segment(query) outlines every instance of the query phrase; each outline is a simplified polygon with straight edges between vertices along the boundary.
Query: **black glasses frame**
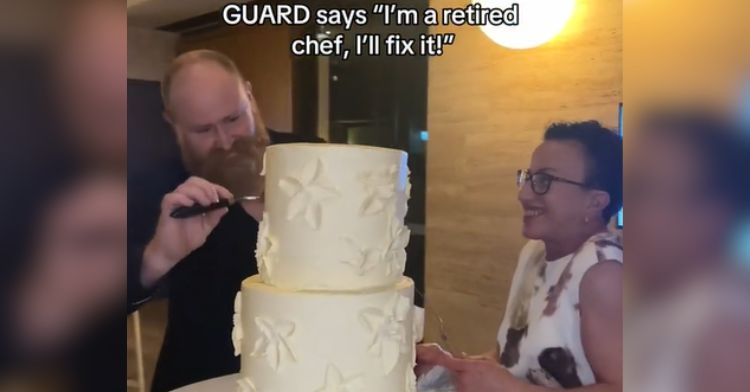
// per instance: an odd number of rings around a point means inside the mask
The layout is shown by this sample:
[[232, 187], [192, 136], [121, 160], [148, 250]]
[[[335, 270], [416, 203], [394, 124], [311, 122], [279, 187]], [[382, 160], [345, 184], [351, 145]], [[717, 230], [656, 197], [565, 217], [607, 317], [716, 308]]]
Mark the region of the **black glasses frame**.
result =
[[[526, 182], [529, 182], [533, 192], [538, 195], [543, 195], [549, 192], [552, 182], [560, 182], [578, 186], [584, 188], [590, 188], [590, 185], [560, 177], [544, 172], [531, 173], [530, 169], [519, 169], [517, 173], [517, 185], [520, 190]], [[537, 181], [538, 178], [541, 181]]]

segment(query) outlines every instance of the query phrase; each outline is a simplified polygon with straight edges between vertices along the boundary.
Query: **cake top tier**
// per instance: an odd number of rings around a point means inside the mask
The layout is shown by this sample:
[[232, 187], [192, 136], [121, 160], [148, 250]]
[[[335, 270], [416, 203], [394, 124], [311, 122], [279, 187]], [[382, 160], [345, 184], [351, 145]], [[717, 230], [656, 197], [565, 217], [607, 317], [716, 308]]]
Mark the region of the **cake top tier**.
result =
[[266, 150], [302, 150], [309, 149], [318, 151], [327, 154], [331, 154], [334, 150], [339, 150], [345, 153], [358, 152], [366, 151], [370, 153], [379, 154], [396, 154], [405, 156], [409, 155], [404, 151], [390, 148], [375, 146], [351, 144], [331, 143], [282, 143], [268, 146]]
[[297, 143], [270, 146], [266, 152], [264, 167], [266, 179], [266, 209], [258, 237], [257, 256], [261, 275], [266, 283], [289, 289], [359, 290], [393, 284], [402, 276], [406, 257], [404, 249], [408, 242], [409, 232], [403, 223], [409, 191], [407, 153], [398, 150], [375, 147], [334, 144], [318, 144]]

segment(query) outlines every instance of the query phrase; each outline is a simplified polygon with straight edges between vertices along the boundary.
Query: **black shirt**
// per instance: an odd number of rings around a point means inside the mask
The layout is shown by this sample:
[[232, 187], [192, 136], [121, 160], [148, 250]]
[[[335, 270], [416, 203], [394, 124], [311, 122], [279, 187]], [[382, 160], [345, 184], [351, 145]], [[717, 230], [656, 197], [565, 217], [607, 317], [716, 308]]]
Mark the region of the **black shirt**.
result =
[[[176, 265], [166, 278], [169, 285], [169, 304], [167, 329], [156, 369], [152, 388], [153, 392], [167, 391], [203, 380], [238, 372], [240, 368], [239, 357], [234, 356], [231, 335], [234, 298], [245, 278], [258, 273], [254, 254], [259, 223], [244, 211], [241, 206], [235, 205], [229, 211], [207, 239], [204, 245], [197, 249]], [[304, 138], [298, 135], [269, 131], [272, 144], [296, 142], [319, 142], [319, 139]], [[131, 309], [135, 307], [144, 293], [131, 285], [129, 295]], [[132, 272], [140, 271], [140, 260], [132, 260], [139, 268], [131, 268]]]

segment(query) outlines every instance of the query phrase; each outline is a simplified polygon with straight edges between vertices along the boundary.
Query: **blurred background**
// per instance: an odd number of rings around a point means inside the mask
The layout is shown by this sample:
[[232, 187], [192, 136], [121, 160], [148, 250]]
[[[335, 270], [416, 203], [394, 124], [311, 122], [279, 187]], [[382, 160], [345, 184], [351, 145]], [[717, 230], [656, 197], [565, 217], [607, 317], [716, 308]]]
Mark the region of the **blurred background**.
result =
[[64, 2], [35, 0], [26, 2], [1, 1], [0, 42], [0, 181], [2, 188], [0, 199], [0, 321], [0, 390], [19, 391], [93, 391], [110, 390], [112, 379], [125, 379], [123, 305], [125, 297], [126, 191], [125, 175], [126, 147], [126, 15], [124, 1], [78, 1]]
[[740, 359], [750, 347], [750, 270], [748, 203], [750, 199], [749, 131], [748, 112], [750, 108], [750, 27], [744, 17], [750, 13], [748, 1], [731, 0], [682, 2], [671, 0], [626, 0], [624, 4], [623, 85], [625, 108], [625, 136], [625, 201], [627, 205], [625, 245], [627, 257], [626, 272], [629, 278], [626, 323], [625, 389], [636, 391], [743, 391], [748, 389], [746, 361]]

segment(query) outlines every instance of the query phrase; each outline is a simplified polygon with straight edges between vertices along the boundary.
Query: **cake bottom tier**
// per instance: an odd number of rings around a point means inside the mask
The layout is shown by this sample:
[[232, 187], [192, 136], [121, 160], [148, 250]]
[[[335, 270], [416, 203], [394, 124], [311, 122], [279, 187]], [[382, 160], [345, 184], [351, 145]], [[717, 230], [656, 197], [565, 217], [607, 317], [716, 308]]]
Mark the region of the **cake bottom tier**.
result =
[[232, 336], [237, 351], [241, 352], [241, 374], [239, 392], [342, 392], [346, 391], [379, 392], [411, 392], [415, 390], [415, 377], [413, 371], [415, 357], [414, 330], [413, 282], [407, 277], [392, 287], [375, 291], [349, 292], [320, 292], [283, 290], [263, 283], [258, 275], [244, 280], [235, 305], [235, 329]]

